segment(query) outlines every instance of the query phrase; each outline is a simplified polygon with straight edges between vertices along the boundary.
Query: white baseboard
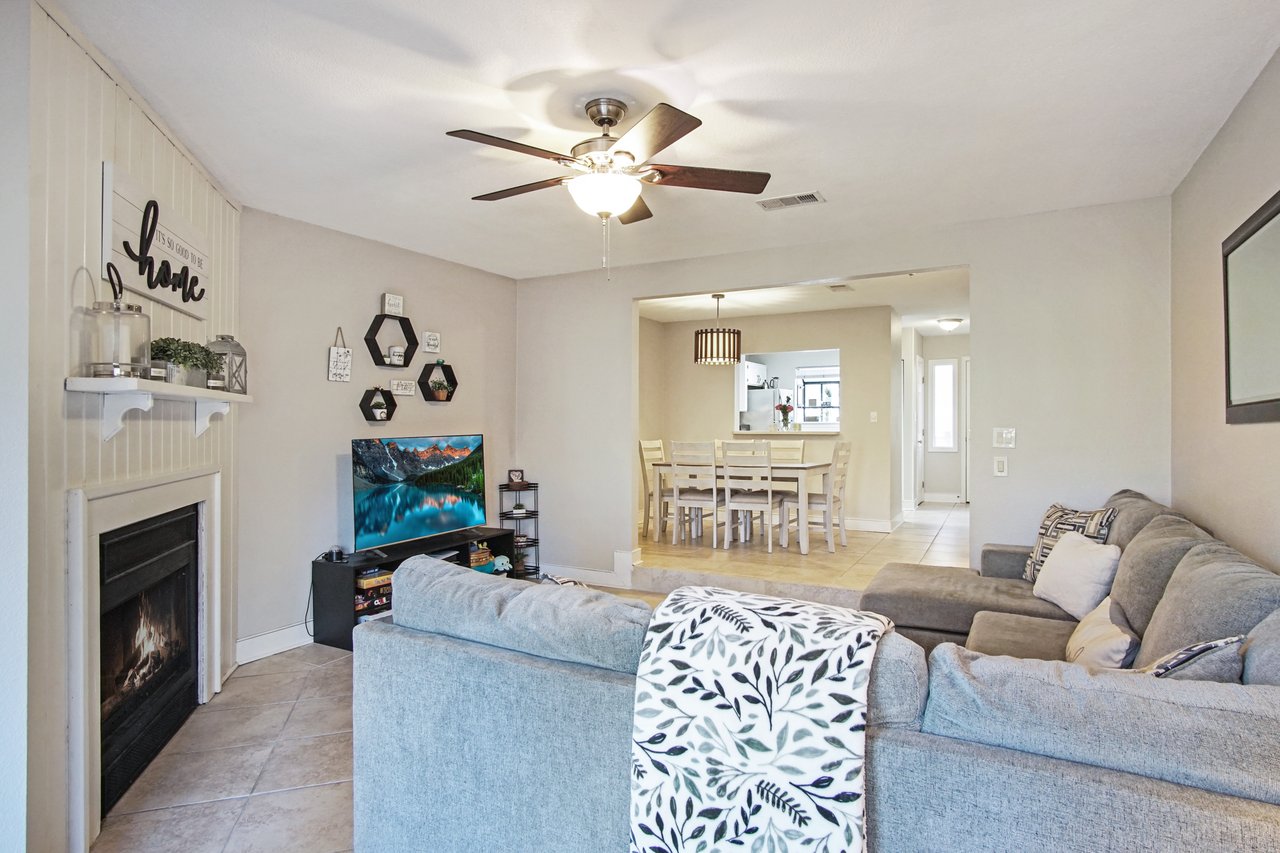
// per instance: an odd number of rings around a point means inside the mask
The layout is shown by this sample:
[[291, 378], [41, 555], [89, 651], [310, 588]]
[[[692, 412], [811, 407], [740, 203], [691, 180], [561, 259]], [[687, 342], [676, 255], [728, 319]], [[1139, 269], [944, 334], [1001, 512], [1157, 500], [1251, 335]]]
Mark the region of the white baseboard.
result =
[[924, 492], [922, 498], [923, 502], [936, 502], [953, 503], [958, 502], [962, 499], [958, 493]]
[[845, 517], [844, 522], [844, 526], [846, 530], [851, 530], [867, 532], [873, 532], [888, 533], [892, 532], [893, 525], [890, 520]]
[[902, 509], [904, 512], [908, 511], [912, 511], [916, 509], [917, 505], [914, 499], [908, 499], [902, 501]]
[[607, 571], [582, 567], [548, 564], [544, 564], [539, 567], [542, 574], [547, 574], [574, 579], [593, 586], [603, 586], [617, 588], [629, 588], [630, 582], [630, 564], [627, 565], [624, 584], [617, 570], [618, 554], [626, 554], [629, 560], [632, 552], [628, 551], [615, 552], [615, 571]]
[[236, 644], [236, 664], [244, 664], [298, 647], [310, 644], [314, 640], [308, 633], [306, 624], [299, 623], [294, 625], [239, 640]]

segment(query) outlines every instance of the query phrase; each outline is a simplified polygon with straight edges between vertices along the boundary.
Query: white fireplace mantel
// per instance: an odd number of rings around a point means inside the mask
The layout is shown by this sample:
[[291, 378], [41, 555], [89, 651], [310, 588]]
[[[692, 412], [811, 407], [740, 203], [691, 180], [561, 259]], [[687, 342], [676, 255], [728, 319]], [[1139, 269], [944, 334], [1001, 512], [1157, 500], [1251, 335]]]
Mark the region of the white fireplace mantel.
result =
[[103, 440], [108, 441], [123, 428], [125, 414], [132, 410], [150, 411], [156, 399], [195, 401], [194, 432], [198, 437], [208, 429], [212, 415], [228, 413], [231, 403], [253, 403], [252, 396], [151, 380], [126, 377], [69, 377], [64, 384], [67, 391], [101, 394], [103, 398], [101, 417], [101, 431]]

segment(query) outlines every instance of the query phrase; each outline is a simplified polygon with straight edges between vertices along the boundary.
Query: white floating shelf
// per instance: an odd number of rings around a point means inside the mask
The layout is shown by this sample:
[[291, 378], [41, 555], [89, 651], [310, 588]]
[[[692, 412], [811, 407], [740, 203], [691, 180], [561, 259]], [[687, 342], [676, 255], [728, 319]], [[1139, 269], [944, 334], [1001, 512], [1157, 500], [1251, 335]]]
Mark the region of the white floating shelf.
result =
[[104, 441], [108, 441], [123, 428], [124, 415], [130, 410], [151, 411], [155, 399], [194, 401], [194, 435], [200, 436], [208, 429], [212, 415], [228, 413], [231, 403], [253, 403], [253, 396], [150, 380], [124, 377], [69, 377], [64, 385], [67, 391], [102, 394], [101, 432]]

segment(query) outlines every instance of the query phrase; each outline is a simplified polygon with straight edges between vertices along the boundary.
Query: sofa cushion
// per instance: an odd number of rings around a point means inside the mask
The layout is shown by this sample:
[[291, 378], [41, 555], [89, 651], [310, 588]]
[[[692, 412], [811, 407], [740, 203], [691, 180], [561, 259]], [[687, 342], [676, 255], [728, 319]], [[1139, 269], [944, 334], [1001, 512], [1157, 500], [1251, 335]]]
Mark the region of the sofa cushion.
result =
[[1159, 678], [1210, 681], [1225, 683], [1241, 683], [1243, 661], [1242, 654], [1243, 634], [1205, 643], [1196, 643], [1167, 655], [1139, 671]]
[[426, 556], [415, 556], [405, 561], [392, 576], [395, 624], [557, 660], [587, 664], [634, 675], [651, 612], [647, 603], [577, 586], [542, 584], [491, 576]]
[[1111, 593], [1112, 599], [1120, 606], [1130, 624], [1140, 637], [1146, 632], [1156, 607], [1176, 566], [1192, 547], [1212, 540], [1208, 533], [1184, 518], [1174, 515], [1162, 515], [1151, 520], [1125, 547], [1121, 555]]
[[1051, 551], [1034, 584], [1033, 595], [1055, 604], [1079, 620], [1093, 610], [1109, 594], [1121, 553], [1119, 546], [1097, 543], [1072, 530], [1062, 535]]
[[891, 629], [882, 636], [873, 659], [868, 683], [867, 720], [870, 725], [918, 730], [925, 705], [928, 678], [925, 652], [919, 645]]
[[1073, 510], [1055, 502], [1046, 512], [1039, 527], [1038, 534], [1027, 559], [1023, 577], [1027, 581], [1034, 582], [1054, 546], [1062, 535], [1068, 532], [1077, 532], [1096, 542], [1102, 543], [1106, 541], [1112, 521], [1117, 511], [1113, 506], [1094, 510]]
[[1120, 607], [1108, 596], [1095, 609], [1084, 617], [1076, 627], [1067, 641], [1064, 660], [1091, 668], [1118, 669], [1130, 667], [1139, 647], [1139, 639], [1128, 623]]
[[1052, 603], [1034, 597], [1030, 583], [1020, 579], [982, 577], [973, 569], [898, 563], [888, 563], [878, 572], [862, 595], [860, 608], [889, 616], [900, 629], [904, 627], [967, 635], [976, 613], [985, 610], [1015, 613], [1052, 619], [1071, 620], [1071, 616]]
[[1161, 515], [1182, 516], [1169, 507], [1152, 500], [1144, 494], [1130, 489], [1124, 489], [1111, 496], [1104, 505], [1117, 510], [1106, 541], [1126, 549], [1135, 536], [1153, 519]]
[[1244, 647], [1243, 682], [1247, 684], [1257, 684], [1280, 685], [1280, 609], [1261, 621], [1247, 636]]
[[1280, 688], [1151, 678], [1128, 671], [1093, 670], [1063, 662], [983, 656], [947, 643], [934, 650], [929, 659], [929, 695], [922, 726], [924, 732], [1097, 766], [1280, 805], [1280, 776], [1274, 737], [1280, 723]]
[[985, 654], [1049, 660], [1062, 660], [1067, 642], [1074, 629], [1074, 623], [1061, 620], [989, 611], [976, 613], [965, 648]]
[[1215, 540], [1191, 548], [1176, 567], [1146, 631], [1134, 666], [1142, 668], [1188, 645], [1247, 633], [1280, 607], [1280, 576], [1250, 560], [1231, 547]]

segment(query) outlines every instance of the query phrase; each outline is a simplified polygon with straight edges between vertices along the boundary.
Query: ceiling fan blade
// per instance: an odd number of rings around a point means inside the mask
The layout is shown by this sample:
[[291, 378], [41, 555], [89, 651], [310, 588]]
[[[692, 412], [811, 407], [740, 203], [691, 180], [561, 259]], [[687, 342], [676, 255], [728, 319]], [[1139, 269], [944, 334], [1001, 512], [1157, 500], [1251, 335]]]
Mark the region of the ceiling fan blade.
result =
[[571, 178], [567, 177], [558, 177], [514, 187], [477, 196], [472, 199], [487, 201], [498, 200], [546, 188], [558, 186]]
[[624, 225], [644, 220], [654, 216], [642, 197], [639, 195], [633, 205], [625, 212], [618, 217], [620, 223]]
[[636, 165], [644, 162], [701, 125], [701, 120], [665, 103], [659, 103], [633, 126], [611, 147], [610, 151], [625, 151], [633, 155]]
[[673, 186], [755, 194], [761, 193], [767, 185], [771, 177], [770, 173], [658, 164], [648, 164], [645, 168], [657, 174], [644, 178], [651, 183]]
[[446, 135], [508, 150], [554, 161], [573, 161], [573, 157], [499, 137], [471, 130], [462, 129], [447, 132]]

